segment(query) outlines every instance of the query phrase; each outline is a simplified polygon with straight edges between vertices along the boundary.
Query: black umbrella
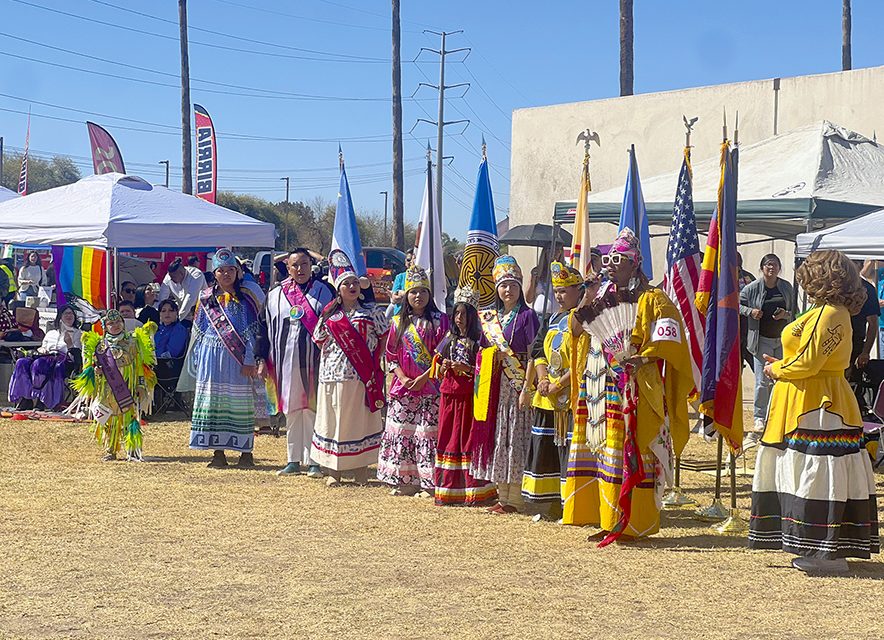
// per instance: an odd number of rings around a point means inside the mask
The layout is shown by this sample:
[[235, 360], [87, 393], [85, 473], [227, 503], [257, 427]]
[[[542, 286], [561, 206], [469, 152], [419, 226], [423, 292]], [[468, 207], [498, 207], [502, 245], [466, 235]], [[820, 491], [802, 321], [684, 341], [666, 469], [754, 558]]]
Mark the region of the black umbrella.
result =
[[[520, 225], [512, 228], [499, 238], [500, 244], [505, 244], [511, 246], [529, 246], [542, 247], [549, 246], [552, 242], [553, 229], [551, 225], [541, 224], [531, 224], [527, 225]], [[570, 246], [572, 242], [572, 234], [557, 226], [556, 233], [556, 245], [563, 246]]]

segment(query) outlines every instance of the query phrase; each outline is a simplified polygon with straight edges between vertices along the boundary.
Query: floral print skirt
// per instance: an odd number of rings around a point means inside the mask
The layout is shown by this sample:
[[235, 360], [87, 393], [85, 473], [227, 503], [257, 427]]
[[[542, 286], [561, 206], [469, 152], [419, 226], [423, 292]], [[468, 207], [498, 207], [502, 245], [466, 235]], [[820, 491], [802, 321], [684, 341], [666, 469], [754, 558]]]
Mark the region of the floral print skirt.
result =
[[388, 406], [385, 427], [381, 441], [377, 472], [378, 480], [396, 487], [411, 485], [418, 486], [424, 490], [432, 491], [434, 487], [434, 469], [436, 457], [439, 409], [439, 395], [434, 395], [420, 396], [390, 397]]

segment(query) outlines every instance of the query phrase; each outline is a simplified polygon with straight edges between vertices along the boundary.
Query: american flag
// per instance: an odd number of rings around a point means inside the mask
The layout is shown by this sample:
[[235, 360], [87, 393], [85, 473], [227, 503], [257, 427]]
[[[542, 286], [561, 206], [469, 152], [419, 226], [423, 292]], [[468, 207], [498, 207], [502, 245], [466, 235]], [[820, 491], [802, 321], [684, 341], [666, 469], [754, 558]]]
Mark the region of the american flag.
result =
[[667, 271], [664, 281], [664, 290], [680, 310], [684, 322], [686, 335], [692, 360], [692, 370], [696, 388], [700, 388], [705, 330], [705, 317], [699, 313], [695, 303], [695, 295], [698, 287], [700, 270], [700, 247], [693, 205], [689, 149], [685, 149], [685, 155], [678, 182], [667, 252]]

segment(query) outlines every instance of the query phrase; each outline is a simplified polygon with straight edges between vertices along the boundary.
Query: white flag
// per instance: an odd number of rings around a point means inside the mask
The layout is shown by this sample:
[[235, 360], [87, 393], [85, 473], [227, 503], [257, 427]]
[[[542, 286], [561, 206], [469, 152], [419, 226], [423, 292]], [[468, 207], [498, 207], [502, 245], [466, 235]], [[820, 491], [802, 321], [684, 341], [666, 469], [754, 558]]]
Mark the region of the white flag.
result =
[[[437, 307], [444, 313], [446, 309], [447, 283], [445, 271], [438, 211], [435, 200], [431, 170], [428, 166], [427, 178], [422, 203], [417, 242], [415, 253], [415, 264], [426, 270], [432, 286], [432, 295]], [[430, 218], [431, 212], [433, 216], [432, 237], [430, 239]], [[430, 262], [431, 248], [433, 257], [433, 267], [431, 268]]]

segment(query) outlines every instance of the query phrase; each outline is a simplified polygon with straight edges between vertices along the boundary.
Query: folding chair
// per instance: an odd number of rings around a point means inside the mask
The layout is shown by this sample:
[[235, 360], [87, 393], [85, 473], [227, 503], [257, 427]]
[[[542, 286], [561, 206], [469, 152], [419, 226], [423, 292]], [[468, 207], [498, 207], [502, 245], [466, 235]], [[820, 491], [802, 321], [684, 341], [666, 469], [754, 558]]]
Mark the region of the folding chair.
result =
[[157, 384], [155, 389], [154, 402], [152, 414], [156, 415], [170, 411], [180, 411], [189, 415], [191, 410], [184, 396], [176, 391], [178, 382], [184, 363], [184, 356], [177, 358], [158, 358], [154, 370], [157, 376]]

